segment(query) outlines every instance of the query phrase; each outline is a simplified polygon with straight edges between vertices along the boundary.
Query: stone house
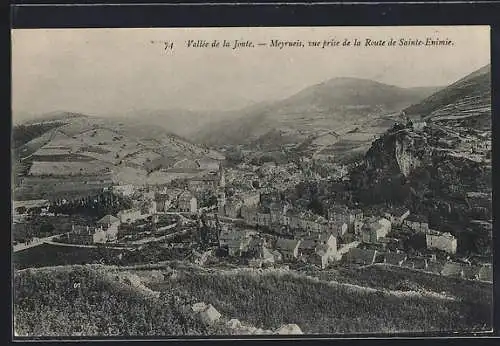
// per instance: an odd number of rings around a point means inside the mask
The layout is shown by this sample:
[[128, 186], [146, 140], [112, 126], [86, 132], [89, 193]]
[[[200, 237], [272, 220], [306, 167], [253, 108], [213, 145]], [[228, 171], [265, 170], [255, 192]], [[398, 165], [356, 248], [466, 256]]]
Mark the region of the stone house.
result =
[[271, 215], [268, 213], [257, 212], [257, 224], [260, 226], [268, 227], [271, 226]]
[[197, 209], [197, 200], [193, 193], [187, 190], [186, 190], [181, 194], [179, 195], [178, 200], [178, 207], [179, 211], [184, 212], [196, 213]]
[[377, 243], [380, 238], [386, 237], [391, 230], [391, 225], [390, 221], [384, 218], [379, 219], [379, 220], [365, 224], [362, 229], [362, 241], [366, 243]]
[[72, 225], [72, 230], [68, 233], [67, 238], [70, 243], [89, 245], [92, 244], [105, 243], [107, 240], [107, 235], [105, 231], [101, 227], [97, 228], [88, 226], [76, 225]]
[[348, 230], [348, 225], [345, 221], [339, 220], [330, 220], [328, 223], [329, 231], [333, 233], [337, 238], [344, 236], [347, 232]]
[[283, 257], [283, 259], [289, 260], [298, 258], [299, 252], [299, 248], [301, 241], [302, 240], [293, 239], [289, 239], [279, 238], [276, 243], [276, 249], [282, 253]]
[[260, 202], [260, 193], [256, 191], [255, 192], [249, 191], [250, 192], [245, 192], [240, 194], [239, 196], [243, 203], [243, 205], [252, 207], [258, 206]]
[[410, 215], [403, 221], [403, 225], [404, 225], [412, 230], [416, 232], [426, 233], [429, 231], [429, 227], [427, 217], [426, 217], [422, 215]]
[[441, 275], [441, 273], [443, 269], [443, 264], [434, 260], [430, 260], [428, 261], [427, 262], [427, 266], [425, 270], [425, 271], [436, 274]]
[[133, 195], [134, 191], [134, 186], [130, 184], [126, 185], [116, 185], [112, 187], [112, 191], [117, 194], [125, 197], [129, 197]]
[[246, 238], [251, 239], [252, 235], [256, 232], [249, 230], [233, 230], [225, 229], [220, 232], [218, 237], [219, 241], [219, 246], [222, 247], [228, 247], [230, 243], [231, 242], [235, 241], [239, 241]]
[[457, 238], [449, 233], [442, 233], [433, 231], [426, 234], [426, 243], [428, 249], [436, 249], [441, 250], [447, 252], [451, 254], [455, 254], [457, 250]]
[[239, 218], [241, 215], [241, 209], [243, 205], [243, 204], [242, 200], [236, 197], [237, 198], [231, 198], [227, 200], [224, 206], [224, 213], [227, 217], [232, 218]]
[[319, 244], [325, 244], [335, 249], [337, 249], [337, 241], [336, 237], [332, 234], [326, 233], [321, 233], [318, 238], [319, 238], [318, 241]]
[[143, 215], [142, 215], [140, 210], [135, 208], [133, 209], [123, 210], [119, 212], [118, 212], [117, 216], [119, 219], [121, 223], [132, 223], [138, 220], [143, 219]]
[[105, 231], [106, 241], [113, 241], [117, 240], [118, 228], [120, 224], [120, 220], [117, 218], [111, 215], [107, 215], [97, 221], [97, 224]]
[[250, 237], [244, 237], [240, 239], [236, 239], [228, 240], [227, 243], [227, 247], [229, 256], [240, 256], [248, 252], [251, 239]]
[[190, 178], [187, 185], [189, 190], [195, 193], [200, 193], [204, 191], [208, 191], [215, 192], [217, 187], [218, 178], [214, 175], [214, 176], [209, 175], [207, 176], [202, 176], [194, 177]]
[[257, 213], [257, 208], [253, 207], [242, 206], [241, 211], [242, 218], [244, 219], [246, 224], [253, 226], [255, 226], [258, 224]]
[[311, 255], [309, 259], [310, 262], [318, 265], [323, 269], [325, 269], [333, 258], [334, 258], [335, 254], [333, 248], [332, 248], [326, 244], [321, 244], [317, 246], [316, 246], [313, 253]]
[[292, 229], [299, 229], [301, 226], [300, 218], [299, 214], [292, 210], [288, 210], [290, 211], [287, 211], [286, 215], [288, 219], [288, 226]]
[[401, 226], [405, 220], [410, 214], [410, 213], [409, 209], [405, 208], [399, 208], [395, 209], [390, 212], [385, 213], [385, 217], [390, 220], [392, 225], [397, 226]]
[[270, 212], [271, 220], [271, 222], [274, 225], [284, 224], [283, 216], [285, 212], [281, 204], [279, 203], [272, 203], [269, 208]]

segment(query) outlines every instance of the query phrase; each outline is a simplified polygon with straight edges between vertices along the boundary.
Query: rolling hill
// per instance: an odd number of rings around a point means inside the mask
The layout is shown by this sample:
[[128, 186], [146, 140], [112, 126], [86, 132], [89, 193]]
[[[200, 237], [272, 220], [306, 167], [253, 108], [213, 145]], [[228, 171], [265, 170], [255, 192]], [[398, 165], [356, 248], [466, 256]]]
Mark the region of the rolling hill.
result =
[[[215, 161], [225, 159], [222, 155], [214, 151], [191, 143], [159, 127], [141, 124], [128, 120], [107, 119], [94, 117], [76, 116], [67, 117], [59, 116], [44, 122], [45, 118], [35, 124], [25, 125], [24, 130], [35, 127], [47, 130], [35, 132], [34, 138], [19, 146], [16, 151], [17, 161], [13, 163], [17, 173], [15, 181], [17, 185], [15, 192], [16, 198], [24, 199], [39, 198], [49, 198], [53, 196], [60, 196], [66, 193], [98, 189], [111, 183], [158, 184], [169, 182], [172, 178], [166, 173], [159, 172], [151, 173], [159, 169], [173, 166], [177, 161], [185, 159], [211, 159]], [[46, 127], [48, 123], [56, 126]]]
[[353, 78], [335, 78], [310, 87], [284, 100], [257, 105], [249, 109], [245, 109], [239, 114], [235, 114], [205, 128], [196, 135], [196, 141], [210, 145], [248, 144], [273, 148], [288, 144], [296, 144], [330, 131], [346, 132], [368, 120], [378, 116], [385, 115], [398, 111], [424, 98], [436, 90], [436, 88], [421, 88], [407, 89], [384, 84], [369, 80]]
[[26, 125], [24, 126], [34, 125], [42, 123], [59, 122], [66, 122], [77, 119], [82, 118], [88, 118], [88, 115], [76, 112], [58, 111], [55, 111], [42, 114], [36, 114], [18, 113], [14, 112], [13, 120], [16, 125]]
[[418, 103], [407, 108], [405, 111], [407, 115], [413, 118], [419, 117], [436, 122], [448, 122], [463, 123], [464, 125], [480, 127], [488, 130], [491, 126], [491, 65], [487, 65], [475, 71], [447, 87], [435, 93]]
[[[485, 243], [490, 242], [488, 233], [480, 234], [474, 231], [474, 219], [490, 222], [493, 214], [492, 202], [491, 123], [491, 98], [489, 65], [437, 92], [420, 103], [406, 109], [406, 113], [412, 121], [405, 124], [400, 123], [395, 125], [372, 143], [361, 164], [351, 172], [352, 191], [360, 203], [365, 205], [381, 203], [392, 205], [406, 205], [413, 212], [429, 216], [430, 226], [435, 229], [448, 230], [455, 235], [470, 232], [471, 236], [484, 238]], [[469, 250], [478, 252], [471, 243], [458, 249], [466, 254]], [[485, 254], [491, 252], [491, 247], [484, 250]]]

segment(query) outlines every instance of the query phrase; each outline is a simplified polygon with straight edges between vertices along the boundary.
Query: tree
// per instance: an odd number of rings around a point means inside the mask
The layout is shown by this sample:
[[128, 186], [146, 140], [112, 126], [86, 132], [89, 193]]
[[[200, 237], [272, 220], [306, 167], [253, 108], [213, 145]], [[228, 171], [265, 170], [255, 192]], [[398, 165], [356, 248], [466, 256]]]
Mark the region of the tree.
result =
[[53, 232], [55, 228], [51, 223], [45, 222], [40, 226], [40, 235], [47, 235]]

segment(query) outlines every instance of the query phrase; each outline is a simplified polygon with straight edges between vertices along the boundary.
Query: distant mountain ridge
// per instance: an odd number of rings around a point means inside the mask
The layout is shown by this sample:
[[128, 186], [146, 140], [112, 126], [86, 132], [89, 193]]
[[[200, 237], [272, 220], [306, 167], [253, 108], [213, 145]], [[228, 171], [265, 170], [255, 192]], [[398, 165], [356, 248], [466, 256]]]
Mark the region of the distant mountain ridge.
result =
[[433, 120], [434, 121], [466, 121], [481, 122], [488, 129], [491, 125], [491, 65], [489, 64], [475, 71], [445, 88], [428, 97], [420, 102], [405, 109], [407, 115], [414, 118], [419, 117]]
[[402, 88], [365, 79], [344, 77], [332, 79], [307, 88], [283, 100], [264, 104], [251, 110], [243, 110], [240, 115], [212, 124], [199, 132], [195, 137], [195, 141], [209, 145], [242, 144], [252, 142], [265, 135], [271, 129], [288, 133], [288, 138], [293, 141], [293, 135], [297, 136], [296, 140], [300, 141], [320, 129], [334, 130], [370, 116], [386, 114], [399, 110], [426, 97], [435, 91], [438, 87], [422, 88]]
[[[30, 125], [40, 123], [45, 123], [58, 121], [65, 122], [79, 118], [87, 118], [90, 116], [88, 115], [76, 112], [60, 111], [54, 111], [46, 113], [41, 115], [31, 114], [22, 114], [24, 119], [16, 120], [15, 123], [17, 125]], [[16, 114], [14, 111], [14, 121], [16, 118]]]

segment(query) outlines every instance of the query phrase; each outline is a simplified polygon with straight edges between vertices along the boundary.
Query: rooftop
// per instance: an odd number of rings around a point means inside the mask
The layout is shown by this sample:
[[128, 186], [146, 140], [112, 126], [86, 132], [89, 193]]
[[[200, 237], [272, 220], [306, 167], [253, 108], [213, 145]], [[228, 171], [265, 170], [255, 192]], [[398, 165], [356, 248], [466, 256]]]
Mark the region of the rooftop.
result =
[[300, 240], [293, 239], [289, 239], [279, 238], [276, 243], [276, 248], [283, 250], [293, 251], [300, 243]]
[[415, 222], [426, 223], [428, 222], [428, 218], [422, 215], [415, 214], [411, 214], [405, 219], [410, 222]]
[[105, 216], [98, 221], [96, 222], [99, 224], [107, 224], [105, 225], [112, 224], [118, 222], [119, 222], [119, 220], [118, 218], [108, 214], [108, 215]]
[[397, 208], [392, 211], [392, 215], [396, 217], [400, 217], [404, 215], [404, 214], [409, 212], [409, 209], [407, 208]]

